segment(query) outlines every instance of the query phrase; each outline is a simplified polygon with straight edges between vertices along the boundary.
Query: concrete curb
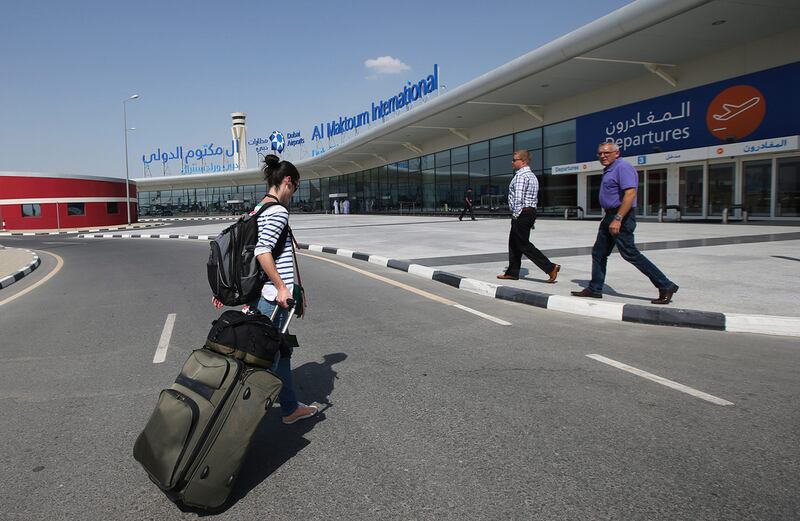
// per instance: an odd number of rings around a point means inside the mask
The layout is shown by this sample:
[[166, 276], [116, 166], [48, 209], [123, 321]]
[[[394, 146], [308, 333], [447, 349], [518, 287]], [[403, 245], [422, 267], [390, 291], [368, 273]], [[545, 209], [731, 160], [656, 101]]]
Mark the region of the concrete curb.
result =
[[41, 264], [41, 260], [37, 254], [30, 250], [23, 250], [32, 254], [34, 259], [26, 266], [22, 267], [17, 271], [7, 276], [0, 280], [0, 289], [3, 289], [15, 283], [31, 273]]
[[343, 256], [385, 266], [449, 285], [456, 288], [482, 295], [552, 310], [604, 319], [645, 324], [774, 335], [800, 336], [800, 317], [793, 317], [713, 312], [678, 308], [648, 306], [601, 301], [549, 294], [491, 283], [469, 278], [405, 261], [324, 246], [299, 243], [299, 248]]
[[159, 239], [174, 239], [211, 240], [217, 237], [217, 235], [194, 235], [164, 234], [138, 234], [129, 233], [125, 234], [79, 234], [76, 238], [88, 239], [93, 238], [136, 238]]
[[64, 231], [46, 232], [42, 231], [28, 232], [0, 232], [0, 236], [41, 236], [64, 235], [79, 233], [88, 233], [110, 231], [160, 227], [165, 226], [165, 224], [144, 224], [146, 225], [127, 227], [129, 226], [119, 227], [84, 229], [80, 229], [68, 231]]
[[151, 218], [139, 219], [139, 222], [150, 222], [155, 221], [162, 222], [185, 221], [213, 221], [232, 220], [236, 220], [241, 216], [239, 215], [235, 216], [229, 216], [207, 217], [181, 217], [155, 218]]
[[[771, 335], [795, 336], [800, 337], [800, 317], [724, 313], [667, 307], [645, 306], [550, 294], [501, 285], [469, 278], [399, 259], [393, 259], [361, 252], [318, 245], [299, 243], [300, 249], [332, 254], [364, 261], [402, 271], [431, 280], [438, 281], [459, 289], [490, 297], [534, 306], [540, 308], [610, 320], [646, 324]], [[217, 235], [182, 235], [96, 234], [77, 236], [81, 238], [144, 238], [212, 240]]]

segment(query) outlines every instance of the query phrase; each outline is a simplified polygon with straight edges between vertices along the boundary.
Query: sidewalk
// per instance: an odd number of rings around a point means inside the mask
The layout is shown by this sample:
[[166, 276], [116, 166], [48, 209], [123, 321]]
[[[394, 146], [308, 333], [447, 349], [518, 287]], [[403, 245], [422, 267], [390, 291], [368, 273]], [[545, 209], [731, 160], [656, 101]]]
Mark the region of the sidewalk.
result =
[[29, 274], [39, 266], [40, 260], [38, 256], [33, 252], [29, 250], [10, 248], [0, 245], [0, 289], [6, 288]]
[[[290, 218], [297, 241], [321, 250], [322, 245], [347, 256], [359, 252], [372, 255], [371, 262], [386, 263], [380, 258], [402, 260], [420, 267], [409, 270], [402, 262], [397, 267], [433, 278], [434, 271], [458, 275], [448, 280], [449, 284], [500, 298], [507, 298], [513, 291], [497, 291], [498, 286], [525, 291], [512, 300], [549, 300], [544, 307], [585, 315], [623, 319], [623, 313], [670, 315], [669, 321], [676, 321], [675, 316], [687, 316], [680, 310], [691, 310], [709, 314], [712, 328], [735, 330], [730, 325], [743, 321], [746, 330], [783, 334], [800, 333], [800, 303], [796, 289], [800, 268], [800, 226], [780, 224], [732, 224], [639, 222], [636, 231], [637, 243], [645, 254], [681, 288], [670, 305], [654, 307], [649, 301], [659, 293], [642, 274], [615, 253], [609, 259], [605, 293], [603, 300], [571, 298], [570, 293], [587, 285], [591, 272], [591, 248], [597, 231], [598, 221], [539, 219], [531, 236], [535, 245], [562, 268], [556, 284], [546, 284], [547, 277], [525, 258], [520, 281], [500, 281], [495, 278], [507, 264], [507, 240], [510, 223], [506, 218], [459, 222], [456, 218], [346, 215], [312, 215], [296, 214]], [[226, 225], [222, 223], [205, 223], [189, 226], [176, 224], [157, 230], [161, 237], [205, 239], [218, 233]], [[525, 292], [536, 292], [543, 295], [525, 296]], [[458, 282], [463, 277], [476, 282]], [[721, 319], [724, 327], [713, 326]]]

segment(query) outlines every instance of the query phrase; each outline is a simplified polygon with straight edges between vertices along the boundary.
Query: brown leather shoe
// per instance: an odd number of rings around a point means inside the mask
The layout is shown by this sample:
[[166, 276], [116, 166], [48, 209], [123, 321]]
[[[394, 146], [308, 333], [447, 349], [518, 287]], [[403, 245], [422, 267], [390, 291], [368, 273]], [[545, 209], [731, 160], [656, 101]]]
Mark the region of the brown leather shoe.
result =
[[570, 295], [578, 297], [599, 298], [597, 299], [602, 298], [602, 293], [596, 293], [587, 288], [580, 291], [572, 291]]
[[505, 273], [497, 275], [497, 279], [510, 280], [519, 280], [519, 276], [512, 276]]
[[552, 270], [549, 274], [549, 278], [547, 282], [549, 283], [553, 283], [555, 282], [559, 272], [560, 272], [561, 267], [562, 266], [558, 264], [554, 264], [554, 268]]
[[664, 305], [670, 303], [673, 295], [678, 291], [679, 287], [673, 284], [671, 288], [667, 290], [659, 290], [659, 296], [657, 299], [651, 300], [652, 304]]

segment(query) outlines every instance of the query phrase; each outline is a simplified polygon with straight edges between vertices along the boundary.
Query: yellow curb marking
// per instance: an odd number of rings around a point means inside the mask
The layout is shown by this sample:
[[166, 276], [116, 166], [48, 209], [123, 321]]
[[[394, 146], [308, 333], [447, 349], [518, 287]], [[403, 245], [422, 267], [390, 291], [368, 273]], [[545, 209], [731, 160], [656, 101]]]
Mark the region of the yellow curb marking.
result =
[[298, 253], [299, 255], [314, 258], [326, 262], [331, 263], [374, 279], [399, 288], [440, 303], [458, 308], [486, 319], [501, 325], [511, 325], [510, 323], [461, 305], [451, 300], [399, 282], [334, 260], [306, 253]]
[[[59, 255], [48, 252], [45, 254], [55, 257], [57, 261], [56, 267], [42, 279], [27, 288], [8, 298], [0, 301], [0, 306], [1, 306], [7, 303], [28, 293], [46, 282], [60, 271], [64, 264], [63, 260]], [[40, 256], [45, 252], [35, 252]], [[40, 264], [39, 268], [41, 268]]]

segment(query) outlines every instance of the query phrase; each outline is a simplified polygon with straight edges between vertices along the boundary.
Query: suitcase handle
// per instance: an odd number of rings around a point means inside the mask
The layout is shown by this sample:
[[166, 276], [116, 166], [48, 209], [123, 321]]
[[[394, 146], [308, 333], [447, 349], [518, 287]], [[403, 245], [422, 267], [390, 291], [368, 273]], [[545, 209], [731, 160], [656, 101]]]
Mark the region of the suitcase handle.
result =
[[[288, 329], [289, 324], [294, 314], [296, 304], [295, 300], [290, 298], [287, 301], [289, 312], [287, 318], [282, 326], [281, 333], [286, 333]], [[276, 305], [276, 306], [272, 313], [270, 318], [273, 324], [279, 310], [285, 308], [281, 308], [280, 305]]]

